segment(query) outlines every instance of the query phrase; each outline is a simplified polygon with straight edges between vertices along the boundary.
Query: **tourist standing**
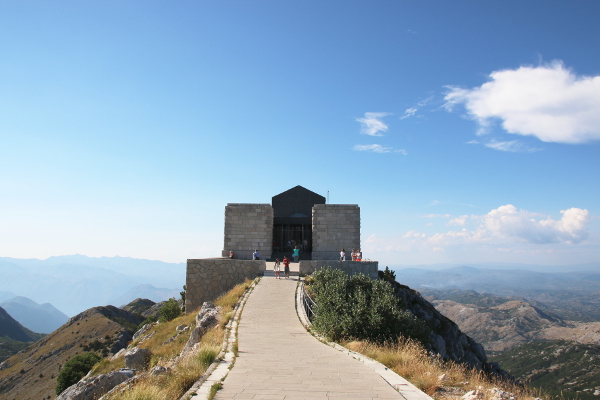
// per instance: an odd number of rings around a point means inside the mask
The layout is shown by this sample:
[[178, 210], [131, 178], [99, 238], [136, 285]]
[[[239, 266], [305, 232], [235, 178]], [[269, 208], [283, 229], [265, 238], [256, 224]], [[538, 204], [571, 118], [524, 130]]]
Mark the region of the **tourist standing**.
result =
[[289, 277], [289, 267], [290, 261], [286, 255], [283, 260], [284, 268], [284, 273], [287, 280]]
[[345, 261], [346, 257], [346, 254], [344, 249], [342, 249], [340, 253], [340, 261]]
[[230, 259], [234, 259], [234, 254], [232, 250], [230, 250], [229, 253], [229, 257]]
[[253, 260], [259, 260], [260, 255], [258, 250], [257, 251], [257, 248], [253, 254]]
[[275, 262], [274, 269], [275, 274], [276, 278], [276, 279], [280, 279], [280, 260], [277, 258]]
[[362, 261], [362, 251], [359, 249], [356, 254], [357, 258], [357, 261]]
[[294, 262], [298, 262], [299, 260], [299, 250], [297, 245], [293, 251], [293, 256]]
[[351, 252], [351, 257], [352, 261], [356, 261], [357, 256], [356, 252], [357, 251], [353, 248]]

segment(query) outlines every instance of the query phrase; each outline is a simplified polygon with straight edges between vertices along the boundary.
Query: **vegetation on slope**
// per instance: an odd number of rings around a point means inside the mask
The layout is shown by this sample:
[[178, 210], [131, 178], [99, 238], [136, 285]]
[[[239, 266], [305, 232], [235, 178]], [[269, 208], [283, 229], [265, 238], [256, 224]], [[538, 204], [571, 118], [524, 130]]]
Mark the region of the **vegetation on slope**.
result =
[[312, 324], [316, 330], [335, 341], [351, 339], [368, 340], [382, 343], [387, 341], [394, 340], [401, 336], [414, 339], [424, 344], [428, 341], [429, 329], [423, 321], [419, 320], [406, 310], [401, 301], [394, 293], [391, 284], [381, 280], [371, 280], [368, 276], [360, 274], [349, 277], [343, 271], [335, 269], [322, 269], [312, 274], [310, 289], [316, 303], [315, 316]]
[[431, 355], [424, 345], [427, 341], [426, 336], [429, 332], [425, 323], [406, 311], [394, 294], [391, 285], [387, 280], [393, 279], [392, 275], [383, 273], [384, 280], [373, 281], [364, 275], [356, 275], [349, 277], [339, 270], [322, 269], [305, 280], [309, 285], [309, 292], [317, 304], [313, 321], [313, 329], [352, 350], [373, 358], [407, 379], [420, 389], [437, 399], [458, 398], [471, 390], [489, 390], [489, 398], [493, 397], [492, 390], [500, 390], [517, 395], [520, 400], [538, 398], [540, 394], [524, 387], [509, 379], [501, 379], [455, 362], [444, 360], [440, 357]]
[[93, 352], [89, 352], [87, 353], [79, 354], [72, 358], [64, 365], [59, 374], [57, 380], [56, 393], [57, 395], [61, 393], [70, 386], [76, 383], [89, 372], [92, 368], [101, 358], [99, 355]]
[[[170, 400], [179, 398], [199, 379], [218, 355], [224, 338], [225, 327], [233, 315], [233, 309], [252, 281], [245, 281], [214, 301], [215, 305], [221, 307], [218, 324], [206, 332], [201, 340], [198, 352], [191, 356], [178, 359], [181, 351], [187, 342], [193, 327], [198, 310], [162, 323], [156, 324], [143, 335], [152, 335], [146, 339], [132, 344], [151, 351], [151, 357], [149, 369], [159, 366], [169, 369], [167, 373], [159, 375], [142, 374], [136, 382], [125, 390], [118, 391], [110, 396], [110, 400]], [[92, 371], [93, 375], [109, 372], [123, 367], [123, 357], [112, 361], [106, 359], [97, 364]], [[180, 324], [191, 328], [184, 333], [176, 335], [176, 328]]]
[[597, 399], [600, 394], [600, 345], [582, 344], [563, 341], [531, 342], [520, 346], [493, 358], [493, 360], [502, 363], [503, 367], [517, 378], [527, 382], [530, 386], [542, 388], [554, 396], [570, 399], [592, 400]]

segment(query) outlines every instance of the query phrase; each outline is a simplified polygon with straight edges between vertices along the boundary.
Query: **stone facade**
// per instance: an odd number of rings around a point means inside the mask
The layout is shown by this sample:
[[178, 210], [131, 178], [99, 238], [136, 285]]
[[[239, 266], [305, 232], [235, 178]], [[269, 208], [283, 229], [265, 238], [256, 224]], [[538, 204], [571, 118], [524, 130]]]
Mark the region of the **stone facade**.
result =
[[299, 265], [299, 273], [307, 275], [311, 274], [317, 270], [328, 267], [341, 270], [350, 276], [361, 273], [367, 275], [372, 279], [378, 279], [378, 261], [343, 261], [321, 260], [300, 260]]
[[360, 249], [360, 209], [358, 205], [335, 204], [315, 204], [312, 211], [312, 227], [313, 243], [312, 260], [339, 260], [339, 255], [342, 248], [344, 248], [349, 258], [352, 248]]
[[213, 301], [220, 295], [226, 292], [232, 288], [237, 284], [242, 283], [246, 278], [253, 279], [267, 268], [265, 260], [243, 260], [219, 258], [213, 258], [211, 259], [187, 259], [187, 269], [186, 284], [187, 288], [185, 305], [186, 307], [186, 312], [191, 312], [202, 306], [205, 301]]
[[225, 209], [224, 246], [222, 253], [222, 257], [228, 257], [231, 249], [234, 253], [234, 259], [251, 260], [253, 251], [258, 249], [262, 260], [270, 258], [272, 252], [273, 232], [273, 209], [270, 204], [248, 204], [228, 203]]

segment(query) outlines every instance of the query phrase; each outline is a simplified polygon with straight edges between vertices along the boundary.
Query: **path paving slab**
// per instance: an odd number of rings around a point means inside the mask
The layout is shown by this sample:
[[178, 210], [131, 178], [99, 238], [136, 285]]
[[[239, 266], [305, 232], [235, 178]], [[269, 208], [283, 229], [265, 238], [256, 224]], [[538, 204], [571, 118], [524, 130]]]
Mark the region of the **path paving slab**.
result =
[[267, 271], [249, 297], [243, 310], [238, 329], [238, 356], [233, 367], [223, 382], [223, 388], [217, 392], [215, 399], [274, 399], [289, 400], [312, 399], [406, 399], [378, 374], [362, 362], [355, 359], [321, 342], [307, 332], [299, 320], [295, 308], [295, 291], [297, 283], [297, 277], [276, 280], [273, 273], [272, 263], [267, 263]]

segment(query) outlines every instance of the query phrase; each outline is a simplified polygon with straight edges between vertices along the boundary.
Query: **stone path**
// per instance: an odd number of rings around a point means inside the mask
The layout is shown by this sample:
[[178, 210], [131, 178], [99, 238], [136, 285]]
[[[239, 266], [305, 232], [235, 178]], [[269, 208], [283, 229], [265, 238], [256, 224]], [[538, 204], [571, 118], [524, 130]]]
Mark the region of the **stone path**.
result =
[[307, 332], [299, 321], [295, 308], [295, 290], [298, 277], [278, 280], [274, 277], [272, 263], [267, 263], [267, 272], [249, 297], [243, 311], [238, 330], [239, 353], [234, 366], [224, 381], [222, 389], [217, 392], [215, 399], [277, 399], [288, 400], [311, 399], [407, 399], [412, 400], [429, 398], [421, 392], [416, 393], [413, 388], [403, 395], [398, 392], [379, 375], [363, 363], [319, 341]]

